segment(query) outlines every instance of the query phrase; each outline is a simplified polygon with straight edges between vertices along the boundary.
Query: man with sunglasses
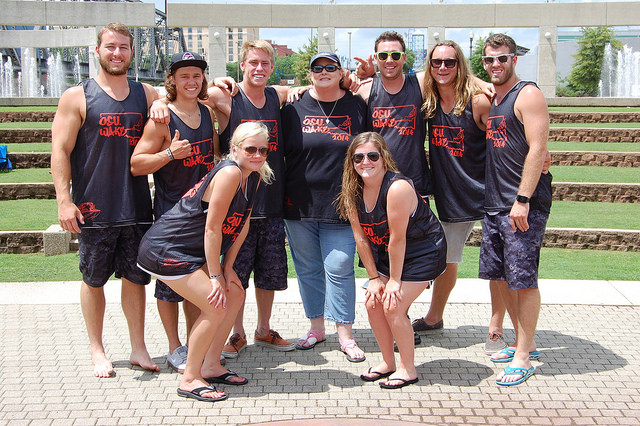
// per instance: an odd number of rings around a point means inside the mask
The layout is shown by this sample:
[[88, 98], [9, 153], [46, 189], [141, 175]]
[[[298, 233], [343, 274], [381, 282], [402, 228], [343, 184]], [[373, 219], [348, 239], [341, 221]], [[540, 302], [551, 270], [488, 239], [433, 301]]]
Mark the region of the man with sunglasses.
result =
[[385, 31], [379, 35], [375, 42], [375, 59], [370, 56], [367, 60], [355, 57], [359, 64], [356, 71], [358, 77], [363, 78], [375, 75], [374, 60], [380, 72], [380, 78], [376, 78], [369, 84], [363, 84], [356, 94], [362, 97], [368, 105], [368, 130], [375, 131], [383, 136], [402, 174], [412, 179], [416, 189], [423, 197], [431, 193], [428, 163], [426, 159], [424, 147], [426, 136], [426, 124], [420, 109], [423, 102], [422, 73], [404, 75], [403, 68], [406, 61], [406, 49], [403, 37], [395, 31]]
[[548, 109], [543, 94], [533, 82], [520, 80], [514, 72], [517, 61], [516, 44], [512, 38], [503, 34], [494, 34], [485, 41], [483, 52], [483, 65], [496, 89], [496, 97], [492, 103], [487, 125], [487, 145], [485, 215], [483, 222], [483, 233], [478, 277], [496, 281], [516, 331], [516, 343], [491, 356], [493, 362], [510, 363], [497, 377], [497, 384], [507, 386], [517, 385], [525, 381], [535, 371], [530, 361], [539, 357], [534, 338], [540, 307], [540, 295], [537, 282], [540, 250], [551, 205], [551, 173], [542, 173], [546, 157], [549, 125]]

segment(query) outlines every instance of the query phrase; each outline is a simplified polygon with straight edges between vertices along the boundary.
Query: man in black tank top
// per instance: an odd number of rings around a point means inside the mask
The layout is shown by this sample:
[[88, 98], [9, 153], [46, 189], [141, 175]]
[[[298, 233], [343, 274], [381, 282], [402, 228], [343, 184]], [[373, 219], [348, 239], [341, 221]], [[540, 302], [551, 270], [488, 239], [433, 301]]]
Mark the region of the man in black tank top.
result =
[[[144, 336], [145, 300], [145, 286], [150, 280], [150, 276], [137, 268], [136, 261], [139, 242], [152, 220], [151, 201], [146, 177], [133, 177], [130, 172], [130, 156], [141, 135], [149, 106], [157, 97], [156, 91], [149, 85], [128, 81], [126, 73], [131, 61], [133, 38], [126, 25], [112, 23], [100, 29], [96, 51], [101, 66], [97, 76], [65, 91], [60, 99], [57, 112], [52, 127], [52, 147], [51, 166], [58, 207], [58, 218], [63, 229], [78, 234], [79, 243], [80, 267], [83, 277], [81, 288], [81, 306], [90, 342], [90, 351], [96, 377], [110, 377], [114, 372], [112, 364], [106, 354], [102, 339], [105, 304], [103, 285], [114, 272], [117, 278], [122, 278], [122, 306], [129, 326], [132, 349], [129, 362], [148, 370], [159, 371], [146, 349]], [[70, 194], [70, 181], [73, 181], [73, 200]]]
[[496, 90], [487, 124], [486, 215], [483, 221], [483, 233], [480, 257], [479, 278], [499, 281], [499, 287], [516, 331], [516, 343], [491, 356], [492, 361], [510, 364], [497, 377], [497, 384], [507, 386], [517, 385], [525, 381], [535, 370], [530, 361], [539, 357], [534, 337], [540, 306], [540, 296], [537, 280], [540, 250], [551, 203], [551, 175], [542, 173], [546, 155], [549, 124], [548, 110], [543, 94], [534, 83], [521, 81], [514, 72], [517, 61], [515, 41], [510, 37], [502, 34], [494, 34], [485, 41], [483, 52], [483, 64]]
[[[145, 175], [153, 173], [155, 190], [154, 203], [154, 216], [156, 221], [180, 200], [182, 196], [215, 167], [215, 158], [219, 156], [219, 142], [218, 135], [213, 126], [214, 118], [212, 110], [197, 100], [207, 98], [207, 81], [204, 73], [208, 64], [197, 53], [181, 52], [173, 55], [170, 67], [170, 72], [165, 79], [171, 119], [168, 125], [149, 120], [146, 124], [141, 138], [131, 158], [131, 173], [135, 176]], [[162, 281], [157, 279], [155, 293], [159, 315], [169, 342], [168, 365], [179, 373], [184, 372], [188, 350], [187, 345], [183, 346], [178, 333], [179, 302], [183, 302], [186, 328], [190, 332], [199, 314], [197, 307], [177, 293]]]

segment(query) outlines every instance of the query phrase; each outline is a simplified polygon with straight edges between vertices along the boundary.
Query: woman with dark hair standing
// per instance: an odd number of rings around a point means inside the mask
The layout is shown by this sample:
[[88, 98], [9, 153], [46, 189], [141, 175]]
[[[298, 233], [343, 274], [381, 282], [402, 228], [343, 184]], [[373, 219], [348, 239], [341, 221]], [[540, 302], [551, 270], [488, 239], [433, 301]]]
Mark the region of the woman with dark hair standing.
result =
[[[360, 258], [367, 271], [369, 278], [365, 301], [370, 323], [383, 357], [383, 361], [360, 376], [363, 381], [372, 381], [389, 377], [379, 385], [388, 389], [396, 389], [418, 382], [418, 376], [414, 361], [414, 343], [412, 326], [407, 315], [409, 307], [428, 285], [446, 269], [446, 244], [441, 226], [425, 200], [418, 194], [410, 180], [399, 173], [384, 139], [376, 132], [365, 132], [355, 137], [349, 148], [345, 159], [341, 193], [338, 199], [339, 210], [342, 216], [348, 218], [351, 224]], [[396, 366], [394, 352], [394, 339], [400, 355], [400, 363]]]
[[365, 354], [357, 345], [353, 337], [352, 326], [355, 320], [355, 278], [354, 267], [355, 245], [352, 232], [347, 222], [340, 218], [333, 203], [340, 190], [342, 163], [351, 138], [365, 129], [366, 106], [363, 100], [340, 87], [343, 74], [338, 57], [332, 52], [320, 52], [311, 59], [309, 77], [313, 86], [296, 101], [286, 105], [282, 111], [285, 146], [285, 225], [306, 316], [310, 319], [310, 330], [298, 340], [297, 348], [303, 350], [311, 349], [319, 342], [325, 340], [325, 318], [336, 323], [340, 347], [349, 361], [358, 362], [365, 360]]

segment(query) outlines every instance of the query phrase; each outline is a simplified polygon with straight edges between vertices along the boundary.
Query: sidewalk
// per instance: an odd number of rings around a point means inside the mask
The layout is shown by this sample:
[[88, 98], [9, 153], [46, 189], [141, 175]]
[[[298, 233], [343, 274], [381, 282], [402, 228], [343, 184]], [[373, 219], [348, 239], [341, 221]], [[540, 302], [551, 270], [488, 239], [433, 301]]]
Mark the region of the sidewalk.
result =
[[[106, 285], [105, 346], [118, 374], [110, 379], [93, 378], [86, 333], [79, 305], [79, 283], [0, 283], [0, 330], [4, 340], [0, 348], [0, 424], [238, 424], [298, 420], [295, 424], [346, 424], [355, 425], [407, 422], [443, 424], [640, 424], [640, 356], [636, 350], [640, 337], [640, 282], [573, 281], [541, 280], [540, 285], [543, 303], [536, 338], [542, 354], [534, 376], [518, 387], [497, 387], [494, 376], [501, 370], [482, 352], [490, 312], [488, 283], [477, 279], [459, 280], [445, 312], [445, 329], [443, 333], [422, 336], [422, 344], [415, 349], [420, 383], [395, 391], [381, 390], [376, 383], [363, 383], [358, 376], [381, 359], [361, 302], [358, 306], [354, 334], [369, 359], [361, 364], [348, 363], [339, 348], [335, 327], [327, 325], [327, 341], [309, 351], [275, 352], [250, 344], [237, 360], [229, 360], [227, 367], [250, 379], [248, 386], [220, 386], [231, 395], [227, 401], [211, 404], [177, 397], [178, 375], [166, 366], [167, 343], [152, 296], [153, 286], [148, 286], [146, 338], [148, 348], [162, 372], [154, 374], [130, 366], [127, 326], [119, 304], [119, 281]], [[271, 326], [286, 338], [294, 339], [308, 330], [295, 279], [287, 291], [276, 294]], [[256, 307], [252, 290], [248, 292], [244, 326], [249, 334], [255, 327]], [[426, 291], [411, 308], [411, 319], [427, 312], [431, 291]], [[507, 339], [514, 338], [509, 319], [505, 322]], [[358, 299], [364, 299], [360, 289]]]

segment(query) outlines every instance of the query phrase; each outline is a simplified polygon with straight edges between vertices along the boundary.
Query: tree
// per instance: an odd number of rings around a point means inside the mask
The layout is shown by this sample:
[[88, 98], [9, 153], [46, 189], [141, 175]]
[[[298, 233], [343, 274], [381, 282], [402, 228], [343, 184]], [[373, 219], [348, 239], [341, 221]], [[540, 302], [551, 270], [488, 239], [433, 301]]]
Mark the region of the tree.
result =
[[408, 72], [412, 69], [416, 59], [416, 55], [413, 51], [409, 50], [407, 51], [406, 52], [406, 61], [403, 67], [403, 72]]
[[308, 85], [309, 83], [308, 77], [310, 60], [318, 51], [318, 39], [316, 34], [313, 38], [308, 39], [308, 43], [303, 45], [294, 56], [293, 70], [296, 76], [301, 85]]
[[295, 62], [295, 54], [291, 54], [283, 57], [276, 57], [276, 61], [275, 63], [274, 70], [268, 82], [269, 85], [276, 85], [280, 84], [280, 80], [285, 77], [288, 78], [296, 73], [295, 72], [293, 67]]
[[583, 34], [582, 38], [578, 41], [578, 52], [574, 55], [575, 61], [568, 79], [569, 87], [578, 95], [597, 96], [598, 89], [604, 57], [604, 52], [606, 44], [611, 44], [613, 49], [616, 51], [622, 47], [622, 43], [616, 39], [613, 30], [609, 27], [602, 26], [598, 27], [586, 27], [580, 28]]
[[476, 40], [475, 45], [472, 52], [471, 63], [471, 72], [476, 76], [484, 81], [489, 82], [490, 80], [489, 76], [483, 66], [482, 59], [483, 49], [486, 38], [478, 37]]
[[232, 77], [236, 80], [239, 76], [238, 82], [242, 81], [243, 77], [243, 73], [239, 71], [239, 64], [236, 60], [236, 62], [227, 62], [226, 65], [226, 69], [227, 75]]

